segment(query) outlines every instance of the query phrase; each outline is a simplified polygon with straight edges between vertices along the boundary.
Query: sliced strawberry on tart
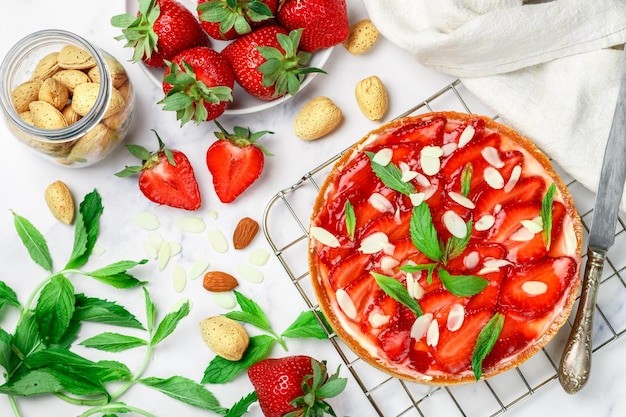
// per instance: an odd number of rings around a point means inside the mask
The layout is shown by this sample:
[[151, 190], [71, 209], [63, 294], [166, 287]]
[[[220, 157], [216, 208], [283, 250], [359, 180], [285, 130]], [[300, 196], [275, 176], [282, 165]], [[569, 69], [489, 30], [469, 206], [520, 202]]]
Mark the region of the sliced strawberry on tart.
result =
[[364, 360], [388, 373], [404, 379], [431, 384], [464, 383], [495, 375], [520, 364], [548, 343], [568, 317], [578, 291], [582, 240], [581, 224], [570, 194], [546, 157], [528, 139], [486, 117], [450, 112], [441, 112], [401, 118], [370, 132], [339, 159], [321, 188], [310, 220], [309, 261], [313, 286], [321, 308], [338, 335]]

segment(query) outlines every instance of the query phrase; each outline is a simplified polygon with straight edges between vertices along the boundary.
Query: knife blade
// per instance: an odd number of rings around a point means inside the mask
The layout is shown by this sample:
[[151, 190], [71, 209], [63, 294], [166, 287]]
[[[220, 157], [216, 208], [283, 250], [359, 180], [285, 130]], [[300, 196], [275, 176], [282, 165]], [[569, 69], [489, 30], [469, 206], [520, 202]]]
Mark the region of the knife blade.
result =
[[605, 149], [589, 237], [586, 263], [578, 307], [571, 332], [561, 359], [559, 371], [559, 380], [564, 390], [571, 395], [577, 392], [587, 383], [591, 367], [593, 319], [599, 283], [602, 273], [607, 252], [614, 242], [616, 225], [626, 177], [626, 58], [623, 58], [621, 80], [613, 119]]

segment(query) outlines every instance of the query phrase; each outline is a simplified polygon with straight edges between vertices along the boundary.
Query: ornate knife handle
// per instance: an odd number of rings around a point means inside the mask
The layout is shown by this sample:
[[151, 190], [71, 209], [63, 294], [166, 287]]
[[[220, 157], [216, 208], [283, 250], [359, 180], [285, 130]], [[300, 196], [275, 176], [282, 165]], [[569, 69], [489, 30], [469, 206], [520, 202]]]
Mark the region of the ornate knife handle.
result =
[[566, 393], [573, 394], [577, 392], [586, 384], [590, 372], [592, 351], [592, 338], [593, 320], [598, 289], [606, 255], [605, 251], [599, 251], [589, 248], [587, 252], [588, 256], [584, 274], [579, 304], [572, 329], [561, 360], [559, 374], [559, 380]]

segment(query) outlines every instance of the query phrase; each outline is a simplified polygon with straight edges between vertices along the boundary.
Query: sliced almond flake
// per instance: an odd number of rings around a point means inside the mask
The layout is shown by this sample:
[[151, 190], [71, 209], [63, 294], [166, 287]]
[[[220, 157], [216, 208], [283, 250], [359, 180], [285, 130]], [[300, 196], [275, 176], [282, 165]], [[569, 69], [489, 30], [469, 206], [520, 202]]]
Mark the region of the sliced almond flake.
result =
[[433, 185], [431, 185], [423, 190], [425, 200], [427, 200], [434, 195], [435, 195], [438, 189], [437, 186]]
[[465, 309], [463, 305], [457, 303], [452, 306], [448, 314], [446, 326], [449, 331], [454, 332], [460, 329], [464, 321], [465, 313]]
[[258, 266], [264, 266], [268, 261], [270, 256], [270, 252], [264, 248], [256, 248], [251, 251], [248, 257], [249, 262], [253, 265]]
[[426, 333], [426, 342], [428, 346], [436, 347], [438, 345], [439, 337], [439, 327], [437, 319], [433, 319], [430, 323]]
[[527, 281], [523, 283], [521, 287], [523, 291], [527, 294], [531, 296], [535, 296], [540, 295], [546, 293], [548, 289], [548, 285], [546, 283], [539, 281], [534, 281], [530, 280], [532, 281]]
[[459, 137], [458, 143], [458, 147], [461, 148], [467, 145], [473, 138], [475, 134], [475, 130], [473, 126], [469, 125], [468, 124]]
[[467, 234], [467, 227], [465, 223], [461, 217], [457, 213], [452, 210], [447, 210], [443, 215], [443, 222], [449, 232], [454, 236], [461, 239], [465, 238]]
[[369, 316], [368, 320], [370, 324], [373, 328], [378, 328], [388, 323], [391, 317], [389, 315], [385, 315], [378, 313], [373, 313]]
[[188, 280], [194, 280], [203, 275], [210, 265], [209, 261], [205, 259], [197, 259], [191, 266], [188, 273]]
[[224, 309], [229, 310], [233, 309], [237, 306], [237, 302], [234, 294], [230, 291], [224, 291], [222, 292], [218, 292], [212, 293], [212, 299], [215, 304], [220, 307]]
[[419, 284], [419, 281], [415, 281], [415, 282], [412, 293], [412, 297], [417, 300], [419, 300], [424, 296], [425, 292], [424, 288]]
[[170, 246], [167, 244], [162, 244], [159, 249], [157, 255], [157, 267], [159, 271], [163, 271], [167, 265], [171, 257]]
[[178, 242], [172, 241], [166, 243], [170, 246], [170, 256], [175, 256], [181, 253], [182, 249], [182, 245]]
[[209, 210], [207, 211], [207, 215], [210, 219], [215, 220], [217, 220], [219, 216], [218, 217], [218, 212], [214, 210]]
[[96, 256], [102, 256], [106, 251], [106, 249], [102, 246], [97, 243], [96, 243], [93, 248], [92, 253]]
[[350, 296], [346, 291], [342, 289], [338, 289], [336, 292], [336, 296], [337, 302], [339, 306], [346, 316], [351, 319], [356, 319], [357, 315], [356, 308]]
[[228, 241], [223, 233], [218, 229], [211, 229], [207, 231], [207, 237], [212, 246], [215, 251], [219, 253], [223, 253], [227, 252], [228, 248]]
[[416, 341], [422, 339], [426, 334], [433, 320], [433, 313], [425, 313], [416, 319], [411, 328], [410, 334]]
[[494, 189], [502, 189], [504, 186], [504, 179], [499, 171], [493, 167], [489, 166], [489, 167], [485, 168], [483, 175], [485, 180], [490, 187]]
[[577, 246], [577, 237], [575, 232], [573, 228], [571, 227], [564, 227], [565, 233], [564, 232], [565, 240], [564, 238], [565, 253], [573, 253], [575, 250]]
[[439, 172], [440, 168], [440, 158], [433, 157], [426, 155], [421, 155], [420, 162], [423, 172], [428, 175], [435, 175]]
[[253, 266], [247, 265], [242, 265], [237, 268], [238, 274], [243, 278], [248, 281], [254, 283], [259, 283], [263, 282], [264, 278], [262, 271], [257, 268]]
[[413, 206], [417, 207], [418, 206], [424, 202], [426, 198], [426, 194], [422, 192], [418, 192], [420, 193], [413, 193], [409, 194], [409, 198]]
[[471, 269], [475, 268], [478, 264], [480, 260], [480, 256], [478, 252], [476, 251], [472, 251], [466, 255], [463, 259], [463, 264], [466, 268]]
[[448, 193], [448, 194], [451, 199], [459, 204], [464, 207], [470, 209], [474, 209], [475, 205], [473, 201], [466, 197], [462, 194], [457, 192], [452, 191]]
[[402, 171], [401, 181], [404, 182], [409, 182], [417, 177], [419, 173], [415, 171], [407, 170], [406, 171]]
[[382, 213], [387, 212], [391, 212], [395, 209], [392, 204], [386, 197], [379, 193], [375, 192], [369, 197], [368, 202], [378, 211]]
[[316, 226], [312, 226], [310, 229], [310, 234], [312, 238], [313, 238], [322, 244], [329, 247], [334, 248], [339, 247], [340, 245], [339, 241], [336, 236], [335, 236], [324, 228]]
[[160, 233], [154, 232], [149, 235], [147, 240], [144, 243], [144, 249], [148, 257], [152, 259], [156, 259], [158, 255], [159, 250], [164, 242], [164, 238]]
[[543, 224], [542, 220], [540, 216], [537, 217], [531, 220], [523, 220], [522, 219], [521, 224], [530, 231], [534, 233], [534, 234], [541, 233], [543, 229]]
[[135, 224], [142, 229], [147, 230], [157, 230], [160, 226], [160, 222], [158, 218], [154, 213], [146, 211], [135, 214], [134, 220]]
[[380, 261], [380, 266], [384, 273], [391, 275], [393, 272], [393, 268], [394, 268], [399, 265], [399, 261], [394, 258], [391, 256], [383, 256]]
[[405, 276], [406, 286], [408, 294], [413, 298], [414, 298], [416, 281], [415, 280], [412, 273], [408, 272], [407, 272]]
[[490, 229], [495, 223], [495, 218], [493, 215], [487, 214], [485, 215], [484, 215], [476, 222], [474, 226], [477, 231], [484, 231]]
[[495, 266], [491, 267], [484, 267], [478, 271], [477, 275], [484, 275], [500, 271], [500, 268]]
[[429, 156], [435, 158], [440, 158], [443, 154], [443, 150], [441, 147], [437, 146], [424, 146], [421, 151], [421, 155]]
[[491, 259], [486, 259], [482, 264], [486, 267], [492, 267], [499, 268], [507, 266], [512, 264], [511, 262], [505, 259], [499, 259], [489, 258]]
[[450, 142], [446, 144], [445, 144], [442, 146], [443, 154], [442, 156], [448, 156], [452, 154], [457, 148], [458, 150], [458, 144], [454, 142]]
[[422, 186], [423, 187], [430, 187], [431, 185], [431, 183], [429, 179], [424, 175], [418, 172], [418, 174], [415, 178], [418, 184]]
[[380, 150], [379, 150], [374, 156], [372, 160], [377, 163], [383, 166], [385, 166], [389, 164], [392, 158], [393, 154], [393, 152], [391, 148], [384, 148]]
[[511, 234], [509, 238], [511, 241], [520, 242], [525, 242], [529, 241], [533, 239], [535, 235], [535, 233], [534, 233], [525, 227], [520, 227], [520, 228]]
[[482, 149], [481, 154], [486, 161], [492, 166], [498, 169], [504, 167], [505, 163], [501, 160], [499, 152], [496, 148], [489, 146]]
[[496, 214], [500, 212], [502, 208], [502, 205], [500, 204], [496, 204], [494, 207], [494, 214]]
[[361, 246], [359, 247], [359, 251], [365, 254], [373, 254], [385, 249], [389, 244], [388, 236], [383, 232], [375, 232], [370, 235], [364, 238], [361, 242]]
[[511, 175], [504, 188], [504, 191], [507, 193], [511, 191], [515, 186], [519, 180], [521, 176], [522, 171], [522, 167], [520, 165], [516, 165], [513, 169]]
[[176, 226], [181, 230], [185, 232], [194, 233], [201, 233], [205, 230], [206, 226], [205, 222], [201, 218], [193, 216], [188, 216], [180, 218], [176, 221]]
[[179, 265], [175, 265], [173, 272], [173, 286], [175, 291], [179, 293], [183, 291], [186, 285], [187, 279], [185, 271], [183, 267]]

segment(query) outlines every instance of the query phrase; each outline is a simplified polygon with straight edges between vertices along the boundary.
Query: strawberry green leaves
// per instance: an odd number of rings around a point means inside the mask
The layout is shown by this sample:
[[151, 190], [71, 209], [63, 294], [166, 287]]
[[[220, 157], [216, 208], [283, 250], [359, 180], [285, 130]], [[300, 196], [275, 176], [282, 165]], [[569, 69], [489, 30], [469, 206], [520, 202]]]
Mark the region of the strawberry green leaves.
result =
[[328, 338], [327, 325], [319, 312], [309, 310], [302, 312], [290, 326], [280, 334], [276, 333], [272, 328], [267, 315], [255, 301], [234, 290], [240, 310], [229, 312], [223, 315], [229, 318], [240, 322], [250, 324], [265, 333], [251, 337], [249, 345], [240, 361], [230, 361], [217, 356], [210, 362], [204, 373], [202, 383], [219, 384], [229, 382], [240, 373], [267, 356], [272, 346], [277, 342], [286, 352], [288, 349], [284, 338], [305, 338], [324, 339]]

